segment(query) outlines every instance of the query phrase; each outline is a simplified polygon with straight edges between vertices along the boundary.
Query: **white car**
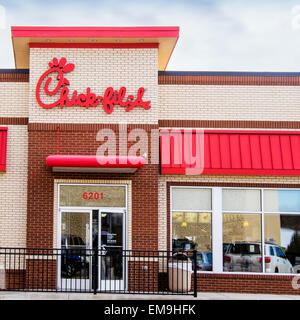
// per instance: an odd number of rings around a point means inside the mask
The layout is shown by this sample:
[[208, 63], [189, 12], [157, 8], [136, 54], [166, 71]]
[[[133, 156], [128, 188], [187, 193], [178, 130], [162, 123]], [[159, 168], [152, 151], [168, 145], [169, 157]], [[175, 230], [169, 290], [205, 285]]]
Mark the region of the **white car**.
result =
[[294, 259], [295, 262], [293, 267], [294, 273], [300, 273], [300, 257], [296, 256]]
[[266, 244], [265, 247], [265, 269], [267, 273], [294, 273], [293, 267], [292, 265], [282, 250], [278, 245], [274, 244]]
[[223, 260], [224, 261], [223, 265], [224, 271], [235, 272], [262, 272], [261, 266], [261, 262], [259, 260], [261, 257], [260, 243], [242, 242], [233, 242], [231, 243], [224, 243], [223, 246], [224, 253]]
[[[238, 272], [262, 272], [261, 244], [254, 242], [234, 242], [225, 244], [224, 245], [224, 262], [223, 266], [225, 271]], [[282, 250], [278, 245], [271, 243], [265, 243], [265, 273], [294, 273], [292, 265]]]

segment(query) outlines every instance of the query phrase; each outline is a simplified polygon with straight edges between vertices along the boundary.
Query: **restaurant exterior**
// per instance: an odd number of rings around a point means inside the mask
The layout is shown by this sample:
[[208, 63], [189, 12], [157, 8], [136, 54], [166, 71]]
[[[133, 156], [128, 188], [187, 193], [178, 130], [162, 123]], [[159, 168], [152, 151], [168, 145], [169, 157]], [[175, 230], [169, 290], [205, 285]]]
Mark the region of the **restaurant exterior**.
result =
[[16, 69], [0, 70], [0, 186], [0, 290], [50, 290], [166, 293], [170, 288], [169, 260], [175, 253], [188, 256], [192, 265], [190, 278], [186, 278], [199, 291], [292, 294], [300, 294], [297, 275], [300, 268], [300, 73], [250, 72], [185, 72], [165, 71], [179, 37], [179, 27], [11, 27], [12, 39]]

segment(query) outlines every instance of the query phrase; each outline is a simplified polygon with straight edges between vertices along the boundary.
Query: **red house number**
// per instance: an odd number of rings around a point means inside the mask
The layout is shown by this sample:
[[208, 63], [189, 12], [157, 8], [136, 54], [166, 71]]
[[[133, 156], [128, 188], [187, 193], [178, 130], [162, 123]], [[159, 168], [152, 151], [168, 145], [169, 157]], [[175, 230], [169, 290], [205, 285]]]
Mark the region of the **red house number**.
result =
[[100, 193], [100, 194], [96, 192], [92, 193], [94, 192], [84, 192], [83, 195], [83, 199], [88, 200], [99, 200], [99, 199], [103, 200], [103, 193]]

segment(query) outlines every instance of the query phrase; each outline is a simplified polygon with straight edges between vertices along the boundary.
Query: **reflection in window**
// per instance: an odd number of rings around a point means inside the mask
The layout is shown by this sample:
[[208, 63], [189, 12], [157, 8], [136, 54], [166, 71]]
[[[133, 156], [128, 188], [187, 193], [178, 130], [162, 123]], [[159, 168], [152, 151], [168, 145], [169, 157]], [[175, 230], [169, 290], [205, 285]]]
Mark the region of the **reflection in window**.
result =
[[[223, 230], [215, 230], [216, 233], [223, 232], [223, 270], [228, 272], [255, 272], [278, 273], [300, 273], [300, 190], [290, 189], [268, 189], [248, 188], [244, 189], [234, 188], [222, 188], [222, 197], [214, 197], [215, 208], [222, 206], [222, 216]], [[208, 188], [188, 187], [173, 187], [171, 196], [172, 224], [172, 244], [174, 250], [185, 250], [194, 249], [198, 250], [197, 264], [201, 265], [205, 260], [211, 267], [212, 239], [211, 223], [212, 209], [212, 189]], [[215, 211], [216, 221], [220, 222], [219, 212]], [[262, 236], [262, 228], [264, 228], [264, 240]], [[204, 222], [204, 217], [210, 218]], [[220, 268], [217, 263], [216, 269]], [[213, 193], [214, 196], [219, 193]], [[264, 220], [264, 226], [261, 225]]]
[[61, 240], [62, 246], [69, 248], [76, 246], [80, 246], [84, 249], [87, 242], [88, 242], [88, 238], [87, 238], [89, 230], [89, 213], [67, 212], [62, 212], [61, 231]]
[[227, 213], [223, 215], [223, 270], [231, 272], [262, 272], [261, 255], [261, 216], [258, 214], [233, 214]]
[[235, 211], [242, 212], [242, 211], [255, 212], [261, 211], [261, 205], [260, 196], [261, 198], [260, 190], [252, 189], [223, 189], [222, 195], [223, 205], [223, 211], [231, 211], [231, 212]]
[[211, 211], [211, 189], [197, 188], [172, 188], [172, 210], [176, 211], [185, 210], [183, 211], [196, 210], [206, 210]]
[[298, 190], [265, 190], [264, 193], [264, 210], [267, 212], [300, 212], [300, 191]]
[[90, 258], [87, 254], [86, 250], [89, 246], [90, 228], [90, 216], [89, 212], [62, 212], [61, 221], [61, 278], [88, 279], [90, 268]]
[[172, 250], [188, 250], [197, 249], [197, 270], [206, 271], [212, 271], [212, 255], [211, 222], [211, 213], [187, 212], [172, 212]]
[[264, 218], [265, 230], [265, 272], [272, 273], [300, 273], [300, 215], [265, 214]]

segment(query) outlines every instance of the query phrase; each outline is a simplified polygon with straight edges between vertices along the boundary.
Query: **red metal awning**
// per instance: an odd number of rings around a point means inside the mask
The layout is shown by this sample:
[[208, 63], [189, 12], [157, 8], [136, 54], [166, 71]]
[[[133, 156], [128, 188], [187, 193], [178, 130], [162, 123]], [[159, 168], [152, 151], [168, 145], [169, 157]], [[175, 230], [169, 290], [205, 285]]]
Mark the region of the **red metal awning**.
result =
[[161, 130], [160, 139], [161, 165], [161, 174], [204, 174], [227, 175], [286, 175], [291, 176], [300, 175], [300, 132], [288, 131], [255, 131], [211, 130]]
[[124, 173], [133, 173], [139, 168], [143, 167], [145, 163], [145, 159], [143, 157], [135, 156], [105, 156], [73, 155], [51, 155], [46, 158], [47, 166], [51, 168], [55, 172], [87, 172]]
[[6, 171], [6, 164], [7, 146], [7, 128], [5, 127], [0, 127], [0, 171]]

